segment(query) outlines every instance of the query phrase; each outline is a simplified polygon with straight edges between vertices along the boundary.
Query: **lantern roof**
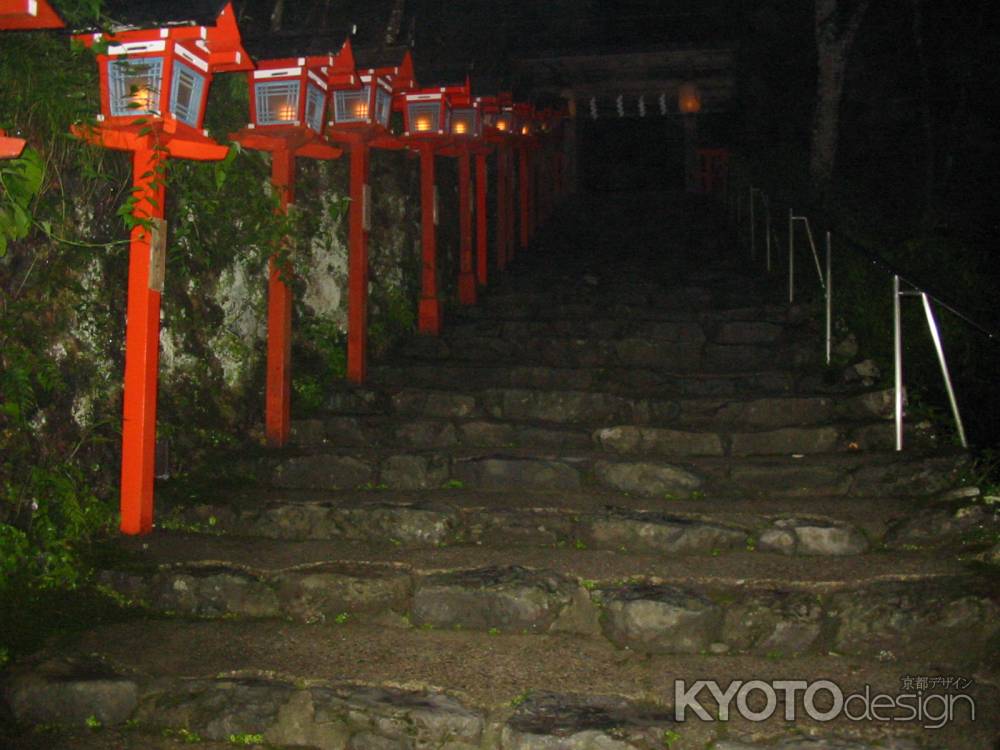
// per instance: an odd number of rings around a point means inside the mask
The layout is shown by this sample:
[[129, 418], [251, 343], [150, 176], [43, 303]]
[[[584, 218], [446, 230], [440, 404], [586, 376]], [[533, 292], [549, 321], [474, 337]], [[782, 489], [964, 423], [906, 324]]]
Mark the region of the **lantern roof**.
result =
[[[179, 41], [190, 40], [209, 53], [209, 64], [213, 72], [227, 72], [252, 69], [253, 65], [249, 55], [243, 47], [231, 2], [197, 2], [186, 0], [175, 5], [171, 4], [169, 13], [136, 12], [129, 16], [129, 25], [117, 27], [107, 37], [101, 32], [77, 33], [75, 37], [89, 47], [101, 41], [114, 41], [120, 43], [139, 42], [167, 38]], [[209, 8], [219, 9], [207, 24], [197, 23], [207, 17], [203, 13]], [[137, 8], [144, 8], [158, 4], [152, 3], [138, 3]], [[151, 19], [168, 19], [162, 22]], [[143, 26], [132, 25], [132, 21]]]
[[61, 28], [66, 25], [58, 12], [47, 0], [0, 0], [0, 30], [26, 30]]
[[[104, 0], [101, 7], [103, 15], [110, 19], [114, 32], [172, 26], [208, 26], [214, 24], [231, 0], [172, 0], [168, 3], [156, 0]], [[79, 32], [100, 30], [95, 27], [85, 27], [76, 30]]]

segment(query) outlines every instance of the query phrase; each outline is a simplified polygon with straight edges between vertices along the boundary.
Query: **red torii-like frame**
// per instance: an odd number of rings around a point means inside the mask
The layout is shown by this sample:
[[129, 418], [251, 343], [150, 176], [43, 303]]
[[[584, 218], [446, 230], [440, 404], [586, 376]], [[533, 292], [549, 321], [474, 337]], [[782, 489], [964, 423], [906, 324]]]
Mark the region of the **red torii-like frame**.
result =
[[[347, 379], [356, 383], [364, 382], [367, 375], [368, 282], [369, 278], [368, 237], [371, 227], [371, 197], [369, 184], [370, 148], [380, 148], [398, 150], [404, 147], [402, 142], [390, 133], [388, 127], [389, 109], [381, 106], [381, 97], [385, 96], [386, 107], [391, 106], [393, 94], [411, 89], [415, 84], [412, 58], [408, 50], [398, 66], [357, 69], [351, 42], [346, 40], [338, 56], [337, 74], [330, 77], [331, 96], [333, 105], [326, 132], [328, 138], [342, 145], [350, 154], [350, 191], [349, 218]], [[338, 92], [350, 92], [354, 108], [341, 111]]]
[[[164, 180], [165, 160], [170, 157], [220, 161], [229, 151], [209, 138], [201, 128], [212, 73], [250, 69], [252, 65], [242, 44], [231, 4], [226, 3], [213, 26], [175, 26], [119, 32], [111, 36], [87, 33], [74, 37], [90, 48], [98, 44], [102, 111], [97, 127], [73, 127], [74, 134], [95, 144], [133, 153], [133, 215], [135, 222], [130, 238], [126, 331], [121, 480], [121, 531], [126, 534], [145, 534], [152, 530], [160, 317], [160, 305], [165, 261]], [[117, 106], [112, 106], [109, 66], [127, 59], [128, 63], [160, 71], [158, 85], [145, 90], [116, 81]], [[172, 73], [174, 65], [183, 65], [202, 82], [186, 88], [183, 112], [177, 107], [172, 90], [169, 99], [162, 93], [168, 81], [173, 89]]]
[[[322, 136], [330, 76], [340, 75], [343, 67], [337, 57], [328, 55], [258, 61], [257, 69], [248, 73], [251, 108], [251, 123], [230, 138], [248, 148], [271, 153], [271, 182], [279, 198], [279, 210], [284, 213], [294, 201], [295, 157], [330, 159], [340, 157], [342, 150], [330, 145]], [[269, 260], [267, 356], [265, 399], [265, 433], [268, 444], [274, 447], [285, 446], [290, 434], [292, 304], [292, 290], [287, 282], [293, 271], [290, 263], [283, 265], [276, 252]], [[297, 104], [268, 118], [261, 112], [255, 87], [275, 82], [297, 84]], [[316, 113], [307, 111], [310, 87], [321, 95]]]
[[[46, 0], [0, 0], [0, 30], [24, 30], [62, 28], [65, 24], [58, 14]], [[8, 136], [0, 128], [0, 159], [15, 158], [19, 157], [27, 143], [24, 139]]]

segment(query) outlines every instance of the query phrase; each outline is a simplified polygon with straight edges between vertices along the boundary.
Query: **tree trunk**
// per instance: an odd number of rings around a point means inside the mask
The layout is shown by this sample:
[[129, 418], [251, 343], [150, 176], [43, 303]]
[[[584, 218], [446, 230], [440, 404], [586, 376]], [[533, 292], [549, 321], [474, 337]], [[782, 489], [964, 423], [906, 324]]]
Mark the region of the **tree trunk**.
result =
[[386, 46], [391, 46], [397, 43], [400, 32], [405, 9], [405, 0], [394, 0], [393, 6], [391, 10], [383, 41]]
[[278, 32], [282, 30], [284, 4], [284, 0], [276, 0], [270, 18], [270, 32]]
[[814, 112], [810, 161], [810, 174], [814, 189], [823, 200], [828, 196], [833, 177], [839, 134], [839, 115], [848, 58], [858, 28], [867, 9], [869, 0], [857, 0], [851, 12], [845, 13], [844, 6], [848, 0], [815, 0], [815, 34], [817, 49], [818, 73], [816, 107]]

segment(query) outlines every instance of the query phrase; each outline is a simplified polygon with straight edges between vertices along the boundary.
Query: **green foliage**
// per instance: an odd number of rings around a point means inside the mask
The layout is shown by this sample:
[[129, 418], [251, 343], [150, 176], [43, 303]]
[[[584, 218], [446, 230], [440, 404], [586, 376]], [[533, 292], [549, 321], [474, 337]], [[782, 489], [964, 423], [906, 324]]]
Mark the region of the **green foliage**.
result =
[[228, 736], [228, 740], [230, 744], [245, 746], [256, 745], [262, 744], [264, 742], [264, 738], [262, 734], [242, 733], [233, 733]]
[[402, 288], [389, 288], [378, 295], [374, 295], [372, 300], [373, 314], [369, 329], [369, 341], [373, 350], [377, 352], [383, 351], [401, 338], [412, 333], [416, 325], [416, 303]]
[[0, 160], [0, 257], [6, 255], [8, 242], [23, 239], [32, 227], [31, 205], [42, 187], [43, 169], [39, 155], [33, 148], [27, 147], [20, 158], [8, 160]]

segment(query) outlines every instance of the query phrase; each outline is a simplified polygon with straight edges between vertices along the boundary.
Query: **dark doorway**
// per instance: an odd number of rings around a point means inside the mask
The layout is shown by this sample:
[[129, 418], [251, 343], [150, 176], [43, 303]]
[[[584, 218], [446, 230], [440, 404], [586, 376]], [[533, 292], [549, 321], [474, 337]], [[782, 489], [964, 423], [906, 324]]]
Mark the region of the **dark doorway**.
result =
[[679, 120], [665, 117], [634, 118], [600, 118], [596, 120], [579, 118], [578, 125], [581, 188], [590, 191], [674, 190], [683, 188], [683, 132]]

